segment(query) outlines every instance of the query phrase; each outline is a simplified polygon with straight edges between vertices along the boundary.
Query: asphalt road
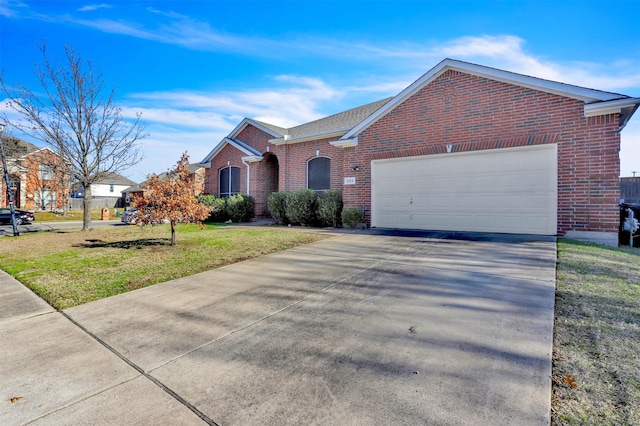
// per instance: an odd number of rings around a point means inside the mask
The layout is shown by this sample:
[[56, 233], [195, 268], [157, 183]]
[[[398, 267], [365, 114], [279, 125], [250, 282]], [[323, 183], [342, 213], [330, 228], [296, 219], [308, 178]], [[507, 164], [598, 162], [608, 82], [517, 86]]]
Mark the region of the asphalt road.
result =
[[[82, 228], [82, 221], [65, 221], [63, 222], [36, 222], [26, 225], [18, 225], [18, 232], [22, 233], [42, 231], [50, 231], [58, 229], [65, 229]], [[125, 226], [119, 219], [117, 220], [110, 220], [106, 221], [96, 220], [92, 221], [92, 227], [117, 226]], [[11, 224], [0, 224], [0, 236], [13, 236], [13, 229]]]

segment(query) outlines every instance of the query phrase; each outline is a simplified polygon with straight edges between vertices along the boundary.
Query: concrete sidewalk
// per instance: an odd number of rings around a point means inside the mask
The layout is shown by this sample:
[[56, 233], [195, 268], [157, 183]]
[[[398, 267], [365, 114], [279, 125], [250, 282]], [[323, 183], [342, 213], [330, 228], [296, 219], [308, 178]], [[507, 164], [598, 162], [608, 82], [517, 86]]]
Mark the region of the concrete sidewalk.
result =
[[[69, 309], [59, 314], [4, 273], [0, 274], [0, 423], [5, 424], [262, 424], [512, 424], [549, 425], [551, 357], [555, 271], [555, 239], [511, 236], [453, 236], [447, 233], [378, 235], [374, 231], [348, 234]], [[11, 397], [23, 397], [12, 404]]]

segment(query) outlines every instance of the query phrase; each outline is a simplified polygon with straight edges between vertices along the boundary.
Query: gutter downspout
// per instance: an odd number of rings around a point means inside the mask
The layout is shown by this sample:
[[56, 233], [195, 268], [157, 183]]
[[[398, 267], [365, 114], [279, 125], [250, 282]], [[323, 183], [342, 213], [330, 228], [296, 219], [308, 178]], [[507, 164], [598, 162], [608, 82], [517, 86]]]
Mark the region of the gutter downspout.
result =
[[250, 195], [250, 163], [254, 162], [258, 162], [262, 160], [262, 156], [255, 155], [253, 156], [241, 157], [241, 160], [243, 164], [247, 167], [247, 172], [246, 183], [247, 181], [246, 194]]
[[240, 159], [242, 160], [242, 162], [247, 168], [247, 174], [246, 181], [247, 185], [246, 192], [247, 195], [250, 195], [250, 165], [246, 162], [244, 157]]

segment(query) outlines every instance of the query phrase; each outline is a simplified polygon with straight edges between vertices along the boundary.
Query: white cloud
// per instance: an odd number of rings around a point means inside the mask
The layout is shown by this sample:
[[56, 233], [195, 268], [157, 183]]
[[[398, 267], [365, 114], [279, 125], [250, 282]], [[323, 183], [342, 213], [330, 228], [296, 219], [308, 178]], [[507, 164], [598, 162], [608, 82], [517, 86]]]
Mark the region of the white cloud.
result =
[[100, 9], [107, 9], [112, 7], [111, 5], [102, 3], [103, 4], [96, 4], [86, 5], [77, 9], [77, 10], [81, 12], [85, 12], [94, 11]]
[[[142, 181], [149, 173], [160, 173], [173, 166], [182, 152], [187, 151], [191, 162], [198, 162], [245, 117], [253, 118], [283, 127], [289, 127], [317, 119], [326, 115], [322, 111], [323, 107], [341, 98], [343, 92], [331, 86], [321, 79], [289, 75], [274, 76], [273, 89], [260, 88], [255, 90], [211, 92], [180, 91], [137, 93], [130, 96], [125, 100], [126, 105], [122, 110], [123, 116], [129, 119], [134, 119], [138, 113], [142, 113], [141, 121], [147, 124], [146, 131], [150, 135], [141, 142], [141, 147], [146, 156], [144, 160], [124, 174], [136, 181]], [[155, 106], [162, 105], [162, 109]]]
[[[275, 76], [273, 89], [258, 89], [233, 92], [225, 91], [212, 93], [208, 92], [181, 91], [138, 93], [131, 95], [129, 103], [135, 106], [131, 108], [130, 115], [135, 110], [143, 111], [143, 119], [174, 124], [186, 123], [198, 127], [210, 127], [222, 123], [229, 123], [238, 118], [248, 117], [266, 121], [279, 126], [289, 127], [316, 119], [322, 116], [321, 107], [326, 103], [339, 99], [345, 92], [332, 87], [321, 79], [288, 75]], [[147, 104], [161, 104], [167, 107], [163, 109], [146, 107]], [[227, 128], [232, 129], [236, 124], [228, 124]]]
[[[30, 19], [85, 26], [99, 31], [124, 35], [164, 43], [177, 45], [194, 50], [226, 52], [274, 60], [281, 58], [304, 57], [339, 61], [360, 66], [370, 65], [382, 75], [392, 70], [400, 80], [406, 80], [415, 73], [425, 72], [446, 56], [552, 80], [604, 90], [619, 91], [640, 86], [640, 65], [626, 57], [605, 64], [573, 61], [551, 61], [525, 50], [525, 40], [514, 34], [465, 36], [446, 40], [419, 41], [395, 40], [388, 42], [365, 41], [352, 38], [347, 39], [285, 34], [273, 37], [249, 36], [222, 31], [213, 27], [210, 22], [170, 11], [165, 11], [152, 7], [147, 7], [147, 11], [158, 17], [145, 25], [141, 22], [119, 19], [85, 19], [69, 15], [51, 16], [31, 11]], [[19, 1], [0, 3], [0, 13], [12, 18], [23, 4]], [[79, 10], [87, 11], [110, 6], [105, 3], [86, 5]]]

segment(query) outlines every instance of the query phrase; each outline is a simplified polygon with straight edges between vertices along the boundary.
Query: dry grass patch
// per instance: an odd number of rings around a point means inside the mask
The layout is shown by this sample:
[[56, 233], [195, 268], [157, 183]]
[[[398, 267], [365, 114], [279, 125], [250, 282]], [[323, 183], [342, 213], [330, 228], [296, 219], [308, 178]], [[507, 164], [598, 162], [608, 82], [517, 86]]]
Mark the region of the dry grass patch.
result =
[[560, 239], [558, 243], [558, 258], [553, 366], [552, 425], [566, 425], [604, 424], [609, 425], [640, 425], [640, 250], [613, 248]]
[[33, 290], [51, 305], [60, 310], [110, 296], [177, 278], [194, 274], [236, 262], [319, 240], [327, 237], [314, 233], [247, 228], [234, 228], [207, 226], [203, 229], [193, 225], [180, 225], [177, 232], [178, 244], [174, 247], [170, 246], [168, 225], [153, 227], [119, 227], [97, 228], [90, 232], [70, 231], [24, 234], [19, 237], [0, 239], [0, 264], [3, 269]]

